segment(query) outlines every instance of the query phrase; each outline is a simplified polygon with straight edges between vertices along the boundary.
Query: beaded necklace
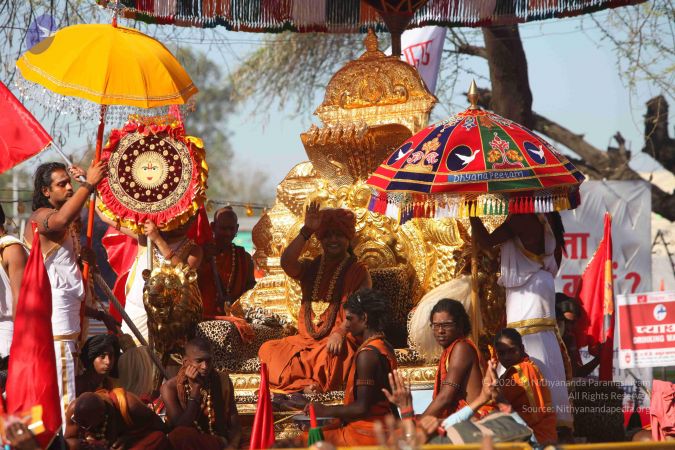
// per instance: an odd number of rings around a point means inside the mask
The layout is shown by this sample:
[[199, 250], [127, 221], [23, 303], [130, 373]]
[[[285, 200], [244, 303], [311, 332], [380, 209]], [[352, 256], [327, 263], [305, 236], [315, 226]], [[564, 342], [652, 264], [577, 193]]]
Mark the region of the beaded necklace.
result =
[[[202, 411], [206, 410], [208, 423], [208, 434], [215, 435], [215, 431], [214, 429], [216, 421], [215, 414], [212, 403], [211, 391], [210, 387], [202, 387], [200, 391], [202, 399], [200, 406]], [[185, 391], [189, 400], [191, 392], [191, 387], [187, 378], [184, 382]], [[200, 432], [205, 433], [207, 432], [202, 429], [197, 420], [195, 420], [194, 425]]]
[[[305, 305], [306, 310], [305, 315], [305, 325], [310, 335], [315, 339], [320, 339], [326, 336], [334, 324], [340, 305], [339, 299], [335, 302], [334, 293], [337, 282], [341, 277], [347, 266], [352, 259], [351, 255], [345, 255], [331, 277], [325, 299], [319, 299], [319, 291], [325, 268], [325, 258], [321, 255], [317, 273], [314, 280], [312, 294], [309, 300], [309, 305]], [[322, 316], [327, 310], [330, 312], [329, 317], [319, 329], [317, 328]], [[311, 317], [312, 313], [314, 317]]]
[[101, 425], [94, 430], [85, 431], [85, 436], [86, 434], [85, 440], [90, 442], [95, 441], [105, 443], [107, 444], [106, 433], [107, 433], [108, 421], [109, 417], [106, 411], [104, 414], [104, 419]]

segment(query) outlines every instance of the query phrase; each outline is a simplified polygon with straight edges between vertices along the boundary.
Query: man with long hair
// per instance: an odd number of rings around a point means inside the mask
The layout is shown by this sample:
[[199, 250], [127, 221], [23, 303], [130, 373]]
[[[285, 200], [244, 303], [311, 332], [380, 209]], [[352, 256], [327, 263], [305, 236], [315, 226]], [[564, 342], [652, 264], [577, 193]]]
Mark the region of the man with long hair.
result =
[[[462, 408], [474, 400], [481, 392], [481, 381], [483, 377], [480, 362], [479, 350], [469, 337], [471, 330], [471, 326], [468, 315], [462, 304], [458, 301], [453, 299], [440, 299], [432, 309], [430, 315], [430, 324], [436, 341], [444, 349], [439, 361], [433, 393], [433, 400], [422, 414], [440, 418], [448, 416]], [[485, 415], [489, 410], [481, 409], [475, 412], [477, 416]]]
[[[81, 272], [80, 256], [93, 262], [92, 252], [81, 253], [80, 244], [80, 212], [90, 194], [94, 191], [95, 187], [106, 175], [106, 165], [101, 162], [91, 165], [86, 173], [86, 181], [81, 182], [78, 189], [73, 188], [69, 173], [76, 178], [85, 175], [84, 170], [73, 165], [67, 170], [64, 164], [53, 162], [40, 165], [36, 170], [32, 206], [33, 212], [26, 226], [25, 239], [32, 246], [33, 227], [37, 227], [46, 270], [50, 281], [52, 301], [52, 328], [56, 357], [59, 391], [62, 398], [62, 410], [66, 407], [74, 397], [76, 391], [75, 380], [76, 363], [74, 357], [78, 353], [77, 342], [81, 329], [80, 310], [85, 297], [85, 288]], [[100, 320], [112, 331], [116, 331], [118, 325], [110, 315], [89, 306], [84, 307], [85, 316]]]
[[385, 339], [384, 330], [391, 305], [382, 294], [371, 289], [362, 289], [350, 295], [343, 307], [345, 312], [345, 328], [359, 345], [350, 366], [346, 385], [344, 404], [338, 406], [314, 405], [317, 416], [325, 416], [339, 418], [342, 425], [336, 428], [327, 427], [323, 430], [324, 440], [338, 447], [376, 445], [378, 441], [375, 432], [375, 423], [382, 421], [385, 417], [398, 414], [394, 406], [388, 400], [383, 390], [391, 391], [388, 375], [398, 367], [393, 347]]

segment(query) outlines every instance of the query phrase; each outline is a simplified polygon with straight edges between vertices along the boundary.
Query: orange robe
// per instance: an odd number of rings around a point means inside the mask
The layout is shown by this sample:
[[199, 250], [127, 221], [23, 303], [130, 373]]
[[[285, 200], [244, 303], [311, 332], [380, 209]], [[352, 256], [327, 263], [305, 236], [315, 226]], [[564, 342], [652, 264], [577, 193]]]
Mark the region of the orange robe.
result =
[[[301, 272], [298, 278], [302, 288], [303, 298], [298, 317], [298, 334], [284, 338], [265, 342], [259, 349], [259, 357], [262, 362], [266, 363], [269, 371], [269, 380], [271, 391], [286, 393], [302, 391], [307, 386], [316, 383], [321, 391], [342, 390], [348, 375], [348, 369], [353, 359], [356, 346], [351, 334], [345, 337], [341, 353], [337, 355], [328, 354], [327, 343], [333, 331], [345, 335], [342, 325], [344, 318], [343, 304], [350, 293], [359, 289], [367, 279], [367, 267], [354, 259], [337, 280], [335, 286], [333, 302], [338, 302], [337, 313], [332, 328], [330, 324], [331, 308], [326, 309], [320, 316], [318, 324], [313, 324], [314, 314], [310, 305], [319, 261], [319, 257], [311, 261], [303, 259]], [[327, 263], [318, 290], [318, 297], [324, 299], [328, 293], [330, 283], [340, 263]], [[318, 340], [311, 335], [306, 322], [317, 331], [327, 325], [330, 329]]]
[[114, 406], [119, 412], [126, 426], [124, 429], [124, 436], [127, 437], [135, 436], [127, 442], [126, 450], [167, 450], [171, 448], [168, 440], [162, 431], [151, 430], [147, 430], [145, 426], [139, 426], [135, 424], [128, 410], [127, 404], [126, 393], [123, 388], [116, 388], [109, 391], [103, 390], [96, 391], [98, 395], [104, 398], [111, 400]]
[[[443, 382], [447, 376], [448, 372], [451, 355], [455, 345], [460, 342], [466, 342], [473, 348], [482, 374], [483, 370], [479, 351], [471, 339], [467, 338], [461, 338], [456, 340], [444, 350], [440, 358], [436, 376], [432, 398], [435, 399], [440, 392]], [[465, 389], [464, 392], [459, 393], [461, 397], [452, 404], [446, 408], [440, 411], [439, 418], [443, 418], [447, 417], [468, 405], [467, 398], [467, 393]], [[482, 418], [495, 408], [485, 405], [475, 412], [474, 417], [478, 418]]]
[[[235, 245], [234, 273], [232, 273], [233, 268], [231, 251], [226, 251], [215, 256], [216, 267], [220, 278], [222, 287], [226, 292], [229, 287], [229, 296], [233, 304], [240, 296], [250, 288], [249, 284], [249, 276], [252, 272], [253, 261], [251, 257], [244, 248]], [[202, 297], [203, 309], [203, 315], [206, 317], [212, 317], [216, 315], [217, 287], [212, 266], [212, 260], [205, 257], [198, 271], [198, 282]]]
[[356, 382], [357, 378], [356, 367], [356, 355], [363, 351], [375, 351], [379, 353], [381, 366], [379, 373], [380, 379], [375, 379], [376, 401], [370, 408], [366, 417], [350, 422], [339, 428], [330, 429], [330, 428], [323, 429], [324, 440], [331, 443], [337, 447], [362, 446], [379, 445], [374, 432], [374, 423], [383, 421], [386, 416], [393, 414], [392, 406], [381, 391], [382, 387], [391, 390], [387, 377], [390, 372], [398, 367], [393, 347], [382, 338], [377, 338], [359, 348], [351, 365], [345, 393], [344, 405], [347, 405], [354, 402], [356, 397]]
[[512, 406], [514, 412], [517, 412], [534, 432], [537, 441], [541, 444], [557, 441], [556, 418], [555, 409], [552, 405], [550, 391], [543, 376], [535, 363], [526, 356], [521, 362], [508, 369], [501, 377], [502, 392], [504, 396]]

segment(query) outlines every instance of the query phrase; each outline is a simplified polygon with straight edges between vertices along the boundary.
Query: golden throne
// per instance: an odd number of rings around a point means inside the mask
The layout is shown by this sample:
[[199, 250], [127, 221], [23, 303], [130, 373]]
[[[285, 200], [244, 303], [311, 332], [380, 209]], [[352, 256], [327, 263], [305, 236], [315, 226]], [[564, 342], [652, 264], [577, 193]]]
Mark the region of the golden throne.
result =
[[[426, 292], [456, 277], [466, 264], [468, 236], [465, 224], [454, 220], [414, 219], [401, 226], [391, 218], [373, 213], [367, 209], [370, 193], [365, 181], [375, 168], [405, 140], [425, 127], [431, 110], [437, 100], [427, 89], [415, 68], [395, 57], [390, 57], [379, 51], [376, 35], [370, 30], [365, 40], [366, 51], [357, 59], [349, 62], [333, 76], [327, 87], [324, 100], [315, 112], [323, 124], [318, 127], [313, 125], [300, 136], [310, 161], [297, 164], [279, 185], [274, 206], [264, 214], [253, 229], [254, 260], [266, 275], [239, 300], [244, 309], [278, 317], [284, 322], [294, 323], [299, 309], [301, 293], [298, 283], [285, 275], [280, 266], [280, 257], [283, 250], [297, 235], [304, 222], [304, 210], [309, 201], [318, 200], [322, 207], [342, 207], [351, 209], [357, 217], [357, 232], [353, 245], [355, 254], [369, 266], [374, 286], [388, 293], [394, 314], [386, 336], [397, 348], [397, 357], [405, 376], [409, 377], [417, 388], [430, 388], [435, 378], [435, 368], [422, 361], [414, 350], [408, 349], [406, 320], [409, 312]], [[255, 410], [255, 395], [259, 382], [257, 352], [257, 345], [234, 349], [237, 367], [246, 369], [231, 373], [241, 414], [252, 414]], [[279, 337], [281, 332], [255, 325], [256, 332], [261, 331], [263, 340]], [[316, 256], [321, 248], [313, 236], [306, 248], [306, 256]], [[319, 399], [337, 400], [340, 394]]]

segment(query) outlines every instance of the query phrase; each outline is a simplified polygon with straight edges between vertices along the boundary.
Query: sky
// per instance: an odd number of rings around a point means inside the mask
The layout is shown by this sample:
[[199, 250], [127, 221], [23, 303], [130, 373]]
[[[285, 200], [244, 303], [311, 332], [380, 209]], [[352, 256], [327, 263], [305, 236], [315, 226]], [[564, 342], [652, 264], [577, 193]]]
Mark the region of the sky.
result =
[[[586, 16], [566, 19], [554, 19], [520, 25], [520, 30], [527, 57], [534, 111], [557, 122], [574, 132], [583, 135], [594, 146], [604, 149], [612, 142], [610, 138], [617, 131], [621, 131], [634, 155], [630, 166], [641, 171], [656, 170], [660, 167], [647, 156], [638, 152], [643, 147], [642, 128], [642, 116], [645, 111], [644, 101], [659, 93], [646, 82], [639, 83], [636, 97], [632, 99], [617, 72], [616, 59], [610, 44], [602, 42], [598, 27]], [[235, 156], [232, 165], [241, 173], [257, 169], [269, 174], [269, 182], [261, 188], [273, 190], [295, 164], [307, 159], [299, 136], [312, 124], [321, 124], [310, 109], [296, 116], [285, 110], [260, 114], [253, 99], [237, 111], [229, 120], [228, 133]], [[175, 33], [168, 27], [147, 26], [146, 32], [159, 37], [170, 49], [190, 44], [197, 50], [208, 52], [209, 57], [219, 65], [225, 74], [231, 73], [245, 58], [247, 54], [257, 48], [264, 35], [258, 34], [219, 31], [219, 37], [225, 37], [227, 43], [215, 49], [209, 41], [209, 30], [192, 30], [181, 29]], [[69, 141], [69, 151], [79, 151], [95, 133], [93, 124], [90, 132]], [[441, 120], [457, 110], [439, 104], [432, 113], [432, 121]], [[488, 77], [487, 63], [474, 57], [468, 64], [479, 74]], [[57, 157], [54, 151], [48, 151], [39, 158], [48, 161]], [[469, 86], [471, 79], [467, 76], [458, 80], [458, 87]], [[457, 95], [452, 101], [460, 106], [467, 103]], [[671, 105], [671, 131], [674, 120], [675, 105]], [[601, 22], [607, 12], [600, 12], [595, 15]], [[487, 81], [479, 81], [479, 87], [487, 87]], [[198, 43], [202, 36], [207, 42], [203, 44]], [[248, 199], [230, 199], [244, 202]]]

